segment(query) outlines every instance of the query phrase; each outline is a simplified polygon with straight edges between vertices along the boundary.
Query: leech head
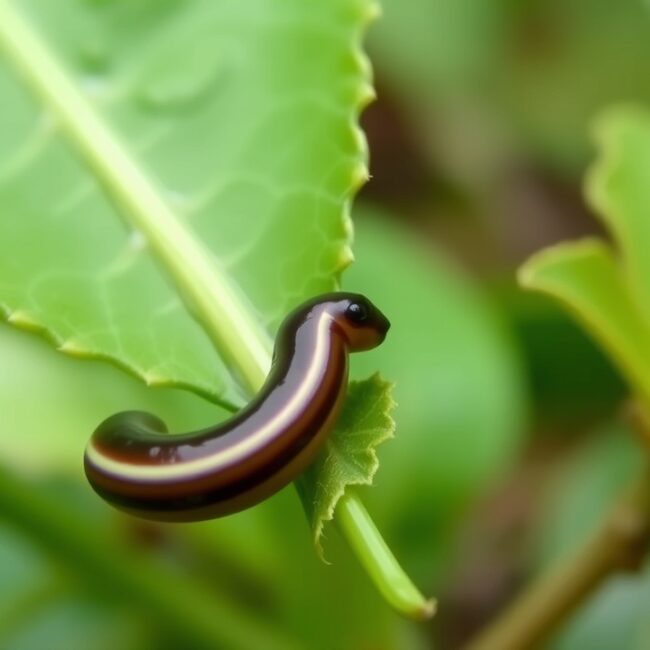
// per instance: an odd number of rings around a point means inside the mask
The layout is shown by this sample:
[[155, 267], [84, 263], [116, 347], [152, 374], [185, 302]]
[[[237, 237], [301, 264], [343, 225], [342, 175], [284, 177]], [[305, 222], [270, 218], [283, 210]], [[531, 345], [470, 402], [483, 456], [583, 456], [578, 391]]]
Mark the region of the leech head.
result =
[[336, 299], [329, 303], [327, 308], [346, 340], [350, 351], [360, 351], [372, 349], [382, 343], [391, 324], [383, 313], [366, 298], [360, 294], [348, 293], [335, 294]]

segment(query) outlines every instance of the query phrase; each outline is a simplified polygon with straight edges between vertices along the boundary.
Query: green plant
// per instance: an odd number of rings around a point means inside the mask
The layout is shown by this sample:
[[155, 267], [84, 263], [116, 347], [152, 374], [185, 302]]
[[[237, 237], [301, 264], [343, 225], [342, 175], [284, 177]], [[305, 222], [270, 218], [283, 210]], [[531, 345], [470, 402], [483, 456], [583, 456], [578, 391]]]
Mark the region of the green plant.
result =
[[[594, 210], [601, 216], [613, 239], [613, 245], [593, 238], [577, 242], [561, 244], [538, 253], [521, 268], [519, 278], [524, 287], [543, 292], [558, 300], [574, 314], [611, 357], [628, 383], [633, 395], [634, 412], [630, 414], [645, 452], [650, 441], [648, 410], [650, 403], [650, 297], [647, 280], [650, 273], [647, 252], [650, 246], [650, 196], [647, 171], [650, 167], [650, 113], [640, 108], [626, 107], [608, 110], [597, 122], [595, 131], [601, 154], [587, 177], [585, 193]], [[641, 570], [650, 536], [650, 473], [646, 466], [637, 480], [604, 519], [596, 531], [568, 561], [547, 574], [515, 603], [509, 611], [480, 637], [472, 647], [481, 650], [536, 645], [545, 638], [612, 575], [621, 572]]]
[[[351, 259], [348, 208], [351, 195], [366, 177], [364, 141], [354, 119], [372, 95], [368, 65], [359, 48], [360, 33], [376, 11], [370, 2], [331, 4], [318, 10], [300, 4], [230, 10], [207, 2], [186, 6], [151, 2], [132, 7], [119, 3], [79, 5], [65, 0], [51, 5], [0, 3], [0, 38], [5, 56], [0, 76], [4, 123], [0, 154], [1, 309], [10, 324], [42, 335], [60, 351], [77, 358], [107, 360], [159, 390], [156, 396], [106, 370], [51, 360], [10, 336], [4, 354], [5, 367], [23, 369], [4, 390], [9, 405], [1, 439], [5, 457], [19, 467], [79, 478], [79, 457], [85, 438], [104, 413], [146, 403], [182, 427], [230, 412], [258, 388], [269, 365], [270, 333], [288, 309], [305, 297], [337, 286], [338, 276]], [[22, 479], [3, 469], [3, 517], [35, 540], [95, 595], [119, 595], [194, 644], [258, 645], [256, 638], [277, 636], [194, 584], [140, 558], [105, 543], [111, 533], [98, 535], [63, 494]], [[373, 447], [392, 433], [390, 385], [376, 378], [357, 384], [330, 451], [301, 481], [301, 492], [319, 550], [323, 526], [338, 505], [338, 523], [389, 601], [410, 615], [423, 616], [430, 608], [399, 569], [350, 485], [369, 483], [378, 465]], [[430, 275], [447, 294], [455, 325], [483, 319], [482, 309], [461, 286], [446, 289], [446, 270]], [[248, 535], [234, 522], [218, 528], [229, 561], [239, 566], [259, 562], [260, 548], [233, 552]], [[440, 479], [458, 482], [457, 498], [463, 500], [495, 460], [478, 457], [461, 473], [440, 471]], [[27, 588], [23, 609], [42, 608], [61, 591], [46, 584]], [[481, 355], [500, 343], [471, 324], [467, 333]], [[395, 271], [402, 282], [421, 282], [421, 263]], [[35, 411], [21, 388], [23, 380], [43, 395], [42, 409]], [[360, 283], [370, 290], [381, 255], [378, 248]], [[499, 410], [494, 412], [493, 432], [512, 437], [518, 416], [503, 430]], [[210, 405], [171, 390], [182, 387], [214, 403]], [[455, 432], [472, 430], [472, 421], [450, 425]], [[484, 401], [475, 416], [493, 409], [494, 400]], [[399, 283], [391, 290], [376, 286], [377, 294], [397, 295]], [[221, 611], [230, 622], [210, 618], [210, 610]], [[6, 616], [8, 634], [21, 616]], [[437, 376], [422, 366], [419, 381]], [[307, 48], [310, 55], [298, 61], [292, 53]], [[440, 343], [456, 334], [440, 331]], [[177, 592], [166, 584], [181, 580]], [[192, 545], [204, 536], [189, 534]], [[356, 449], [347, 442], [354, 430]]]
[[[559, 3], [413, 2], [407, 7], [385, 0], [386, 20], [371, 33], [369, 46], [382, 84], [416, 141], [395, 164], [395, 194], [354, 196], [368, 178], [366, 142], [357, 120], [375, 93], [362, 41], [378, 10], [372, 0], [215, 2], [211, 0], [0, 0], [0, 313], [12, 327], [0, 326], [0, 645], [12, 648], [197, 647], [422, 650], [430, 633], [443, 648], [450, 619], [479, 619], [471, 606], [454, 604], [455, 586], [477, 593], [494, 588], [488, 612], [504, 597], [479, 568], [503, 568], [480, 554], [497, 545], [475, 525], [505, 480], [504, 512], [522, 507], [508, 477], [529, 470], [519, 454], [528, 414], [531, 339], [512, 337], [517, 310], [501, 290], [521, 249], [502, 251], [525, 230], [549, 234], [523, 210], [507, 223], [507, 202], [529, 183], [560, 185], [553, 198], [570, 193], [587, 155], [583, 124], [596, 108], [629, 95], [643, 103], [647, 38], [641, 7]], [[519, 271], [521, 286], [554, 297], [593, 337], [556, 340], [555, 333], [571, 326], [555, 310], [541, 326], [545, 372], [577, 366], [566, 383], [585, 381], [559, 403], [562, 418], [577, 394], [583, 401], [570, 420], [585, 438], [568, 436], [536, 393], [528, 451], [557, 446], [564, 461], [544, 461], [557, 495], [530, 536], [548, 558], [573, 550], [559, 569], [545, 574], [474, 640], [475, 648], [528, 647], [548, 637], [595, 592], [599, 599], [554, 642], [558, 648], [645, 644], [643, 597], [647, 597], [648, 573], [623, 585], [608, 579], [625, 571], [641, 572], [649, 529], [647, 458], [624, 437], [633, 428], [646, 443], [650, 403], [649, 182], [650, 116], [645, 109], [629, 106], [606, 111], [595, 126], [600, 152], [584, 187], [590, 209], [600, 215], [609, 234], [556, 245], [534, 255]], [[160, 414], [177, 431], [225, 418], [257, 391], [269, 367], [272, 336], [285, 313], [304, 298], [340, 287], [366, 293], [394, 323], [385, 346], [352, 360], [353, 381], [341, 421], [321, 458], [290, 489], [236, 517], [190, 526], [152, 526], [114, 513], [91, 494], [80, 471], [83, 446], [95, 425], [111, 412], [138, 407]], [[448, 610], [428, 628], [405, 622], [385, 605], [418, 620], [434, 611], [393, 557], [392, 547], [425, 593], [442, 593]], [[611, 423], [611, 408], [622, 391], [616, 369], [629, 388], [637, 413], [632, 426]], [[399, 192], [417, 151], [424, 189]], [[471, 277], [450, 260], [441, 240], [480, 271]], [[504, 563], [520, 580], [521, 540]], [[631, 475], [639, 477], [608, 514], [606, 509]], [[597, 389], [587, 376], [595, 366], [609, 379]], [[604, 395], [598, 427], [593, 406]], [[526, 505], [536, 512], [537, 494]]]

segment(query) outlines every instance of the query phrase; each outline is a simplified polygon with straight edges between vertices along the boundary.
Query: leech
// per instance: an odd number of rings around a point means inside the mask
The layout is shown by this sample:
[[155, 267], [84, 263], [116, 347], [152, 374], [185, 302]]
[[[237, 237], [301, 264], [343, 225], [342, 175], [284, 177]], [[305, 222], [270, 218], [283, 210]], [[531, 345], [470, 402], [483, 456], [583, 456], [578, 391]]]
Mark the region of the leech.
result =
[[144, 518], [166, 521], [193, 521], [213, 518], [237, 512], [260, 502], [294, 480], [312, 461], [336, 423], [346, 393], [348, 377], [348, 353], [370, 349], [382, 343], [390, 325], [386, 317], [363, 296], [349, 293], [331, 293], [310, 300], [288, 315], [282, 323], [276, 339], [271, 371], [257, 396], [233, 417], [212, 427], [184, 434], [170, 435], [164, 423], [154, 415], [137, 411], [119, 413], [108, 418], [95, 431], [87, 447], [84, 460], [86, 475], [94, 490], [115, 507]]

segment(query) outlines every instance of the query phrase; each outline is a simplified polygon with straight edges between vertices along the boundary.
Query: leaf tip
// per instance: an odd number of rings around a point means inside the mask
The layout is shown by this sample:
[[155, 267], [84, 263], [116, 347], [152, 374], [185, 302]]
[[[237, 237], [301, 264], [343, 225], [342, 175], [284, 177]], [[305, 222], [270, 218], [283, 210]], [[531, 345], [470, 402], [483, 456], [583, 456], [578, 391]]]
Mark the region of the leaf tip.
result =
[[535, 253], [520, 266], [517, 272], [517, 282], [523, 288], [529, 290], [544, 290], [546, 283], [545, 272], [565, 263], [570, 260], [582, 259], [595, 256], [600, 258], [605, 255], [609, 256], [611, 252], [607, 244], [597, 237], [587, 237], [579, 240], [563, 242], [543, 249]]
[[312, 538], [316, 554], [320, 561], [328, 566], [332, 564], [326, 557], [323, 541], [325, 537], [324, 532], [324, 521], [319, 521], [314, 527]]
[[70, 356], [77, 357], [87, 357], [91, 355], [90, 351], [79, 343], [73, 339], [68, 339], [59, 344], [56, 349], [61, 352]]
[[368, 25], [375, 21], [381, 17], [383, 12], [382, 7], [380, 3], [373, 0], [365, 2], [361, 16], [364, 23], [364, 25]]
[[421, 608], [417, 613], [418, 619], [424, 621], [429, 620], [434, 617], [437, 611], [437, 602], [435, 598], [430, 598], [425, 600]]
[[377, 95], [373, 85], [368, 82], [361, 84], [357, 92], [356, 100], [356, 104], [359, 110], [362, 111], [372, 102], [376, 99]]
[[143, 372], [142, 376], [145, 383], [148, 387], [165, 387], [170, 385], [170, 379], [166, 376], [162, 375], [154, 370], [151, 370]]
[[[367, 165], [363, 162], [361, 162], [354, 166], [351, 172], [350, 184], [351, 192], [356, 192], [364, 184], [369, 180], [370, 176]], [[365, 147], [365, 137], [362, 132], [359, 130], [356, 132], [361, 139], [360, 142], [363, 142]]]

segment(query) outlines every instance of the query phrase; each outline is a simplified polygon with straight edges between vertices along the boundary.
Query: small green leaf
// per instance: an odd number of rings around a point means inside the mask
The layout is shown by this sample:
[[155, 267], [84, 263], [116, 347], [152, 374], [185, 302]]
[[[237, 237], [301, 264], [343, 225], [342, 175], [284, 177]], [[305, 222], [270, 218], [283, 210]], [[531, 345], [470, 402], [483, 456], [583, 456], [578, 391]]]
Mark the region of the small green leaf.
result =
[[333, 519], [336, 507], [348, 486], [370, 485], [379, 465], [375, 447], [394, 436], [395, 424], [391, 414], [395, 404], [391, 396], [392, 384], [384, 380], [377, 374], [364, 381], [351, 382], [345, 404], [338, 424], [327, 445], [327, 449], [305, 473], [298, 483], [299, 493], [311, 525], [313, 538], [318, 554], [324, 559], [322, 540], [325, 523]]
[[543, 251], [532, 257], [520, 270], [519, 279], [524, 287], [544, 292], [560, 301], [579, 318], [610, 354], [628, 380], [632, 383], [645, 403], [650, 406], [650, 328], [641, 313], [631, 294], [630, 290], [609, 246], [593, 238], [574, 243], [562, 244]]

